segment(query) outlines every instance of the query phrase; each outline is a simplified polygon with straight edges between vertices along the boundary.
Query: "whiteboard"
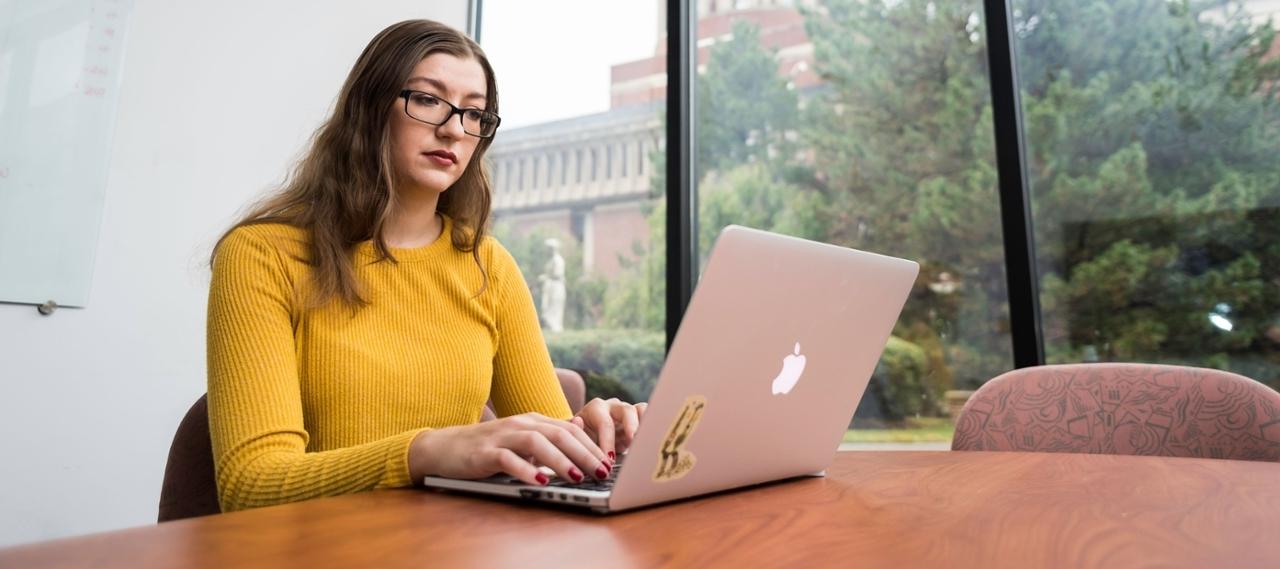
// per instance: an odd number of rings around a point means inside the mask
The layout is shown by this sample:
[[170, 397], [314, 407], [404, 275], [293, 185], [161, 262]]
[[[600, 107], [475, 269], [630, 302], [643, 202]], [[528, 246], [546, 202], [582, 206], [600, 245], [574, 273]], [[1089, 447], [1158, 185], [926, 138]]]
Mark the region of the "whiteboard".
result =
[[126, 32], [133, 6], [133, 0], [0, 0], [0, 302], [41, 303], [51, 300], [66, 306], [85, 306], [89, 294], [104, 200]]

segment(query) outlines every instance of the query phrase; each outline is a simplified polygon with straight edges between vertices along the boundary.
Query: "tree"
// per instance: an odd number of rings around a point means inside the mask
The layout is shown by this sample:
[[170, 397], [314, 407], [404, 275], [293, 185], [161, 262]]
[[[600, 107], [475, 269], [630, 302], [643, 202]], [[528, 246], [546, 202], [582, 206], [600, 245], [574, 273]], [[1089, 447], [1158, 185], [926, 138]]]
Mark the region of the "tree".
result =
[[761, 46], [758, 26], [748, 21], [740, 20], [734, 23], [730, 39], [714, 45], [710, 51], [705, 73], [699, 77], [695, 88], [696, 104], [695, 115], [697, 139], [697, 176], [700, 180], [708, 171], [729, 168], [735, 165], [787, 156], [791, 145], [786, 139], [786, 133], [798, 127], [798, 106], [796, 96], [778, 76], [778, 64], [775, 55]]
[[815, 49], [816, 68], [826, 85], [810, 102], [801, 141], [813, 151], [814, 183], [825, 194], [834, 217], [827, 240], [837, 244], [920, 260], [922, 271], [895, 333], [929, 349], [931, 380], [941, 389], [957, 380], [970, 385], [1006, 369], [1010, 359], [1006, 323], [1007, 309], [988, 88], [978, 3], [960, 2], [832, 0], [807, 14], [806, 27]]
[[[1280, 166], [1280, 58], [1266, 55], [1277, 42], [1272, 25], [1255, 23], [1236, 3], [1153, 0], [1018, 0], [1015, 25], [1046, 344], [1050, 362], [1090, 360], [1169, 361], [1231, 369], [1280, 387]], [[790, 120], [772, 93], [786, 92], [767, 51], [748, 41], [713, 53], [701, 80], [698, 116], [700, 250], [705, 251], [721, 225], [736, 222], [919, 260], [923, 268], [895, 334], [925, 349], [931, 391], [955, 384], [972, 388], [1011, 365], [1007, 298], [981, 4], [976, 1], [943, 3], [926, 0], [828, 0], [805, 15], [823, 88], [805, 96], [803, 113]], [[663, 286], [665, 210], [660, 200], [651, 214], [652, 241], [640, 249], [631, 282], [611, 295], [615, 323], [659, 325]], [[752, 35], [735, 29], [733, 42]]]
[[[1015, 23], [1047, 348], [1052, 362], [1093, 358], [1121, 360], [1173, 360], [1236, 369], [1280, 386], [1275, 314], [1280, 313], [1280, 246], [1274, 229], [1280, 190], [1280, 117], [1277, 107], [1280, 64], [1265, 56], [1277, 37], [1269, 24], [1258, 26], [1235, 3], [1150, 0], [1024, 0], [1015, 3]], [[810, 102], [802, 139], [814, 152], [814, 180], [834, 211], [828, 241], [920, 259], [923, 273], [901, 322], [900, 333], [919, 344], [939, 346], [930, 357], [971, 385], [1008, 367], [1007, 311], [980, 4], [921, 1], [830, 0], [807, 14], [807, 27], [826, 88]], [[1230, 313], [1232, 331], [1217, 329], [1208, 315]], [[948, 287], [930, 287], [944, 272], [958, 279]]]
[[[787, 139], [800, 124], [797, 98], [778, 75], [778, 65], [773, 53], [761, 46], [758, 28], [748, 21], [737, 21], [730, 39], [712, 46], [704, 74], [698, 77], [696, 118], [699, 252], [709, 252], [715, 237], [724, 226], [733, 223], [815, 239], [826, 233], [819, 194], [787, 180], [787, 163], [794, 159], [794, 144]], [[665, 195], [665, 155], [657, 149], [650, 159], [655, 175], [650, 178], [656, 203], [648, 214], [650, 242], [634, 244], [633, 258], [624, 262], [624, 273], [605, 295], [604, 322], [611, 327], [662, 330], [665, 322], [666, 214]]]

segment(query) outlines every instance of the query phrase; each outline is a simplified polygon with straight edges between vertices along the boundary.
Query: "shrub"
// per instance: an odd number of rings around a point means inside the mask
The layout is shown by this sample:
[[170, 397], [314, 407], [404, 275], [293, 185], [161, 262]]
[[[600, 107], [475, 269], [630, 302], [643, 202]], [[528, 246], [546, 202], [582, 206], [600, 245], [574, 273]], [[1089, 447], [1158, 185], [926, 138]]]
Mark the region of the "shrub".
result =
[[552, 360], [557, 367], [579, 370], [586, 378], [588, 374], [615, 380], [638, 400], [647, 400], [660, 372], [665, 355], [665, 337], [662, 332], [638, 330], [571, 330], [547, 335], [547, 342]]

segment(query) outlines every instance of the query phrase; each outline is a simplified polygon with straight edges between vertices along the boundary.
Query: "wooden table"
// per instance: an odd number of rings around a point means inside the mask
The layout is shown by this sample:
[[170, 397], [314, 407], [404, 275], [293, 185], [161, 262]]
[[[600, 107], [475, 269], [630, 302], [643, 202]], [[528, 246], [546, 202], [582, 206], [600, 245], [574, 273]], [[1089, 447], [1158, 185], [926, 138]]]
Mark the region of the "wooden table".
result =
[[380, 491], [60, 540], [0, 550], [0, 568], [296, 567], [654, 567], [658, 566], [797, 567], [831, 566], [896, 567], [1280, 567], [1280, 464], [1198, 459], [1056, 454], [956, 452], [840, 452], [827, 477], [786, 482], [618, 515], [601, 516], [417, 490]]

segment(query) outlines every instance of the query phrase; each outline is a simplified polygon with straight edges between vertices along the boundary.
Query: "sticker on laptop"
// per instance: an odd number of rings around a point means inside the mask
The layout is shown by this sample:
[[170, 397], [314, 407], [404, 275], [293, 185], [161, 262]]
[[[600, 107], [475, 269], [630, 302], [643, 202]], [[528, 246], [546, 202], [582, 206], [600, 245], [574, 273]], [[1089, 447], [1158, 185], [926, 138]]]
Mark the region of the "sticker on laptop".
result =
[[651, 479], [656, 482], [664, 482], [678, 479], [688, 474], [696, 465], [696, 456], [685, 448], [686, 444], [699, 423], [706, 405], [705, 397], [700, 395], [692, 395], [685, 400], [675, 422], [670, 426], [660, 448], [659, 461]]

